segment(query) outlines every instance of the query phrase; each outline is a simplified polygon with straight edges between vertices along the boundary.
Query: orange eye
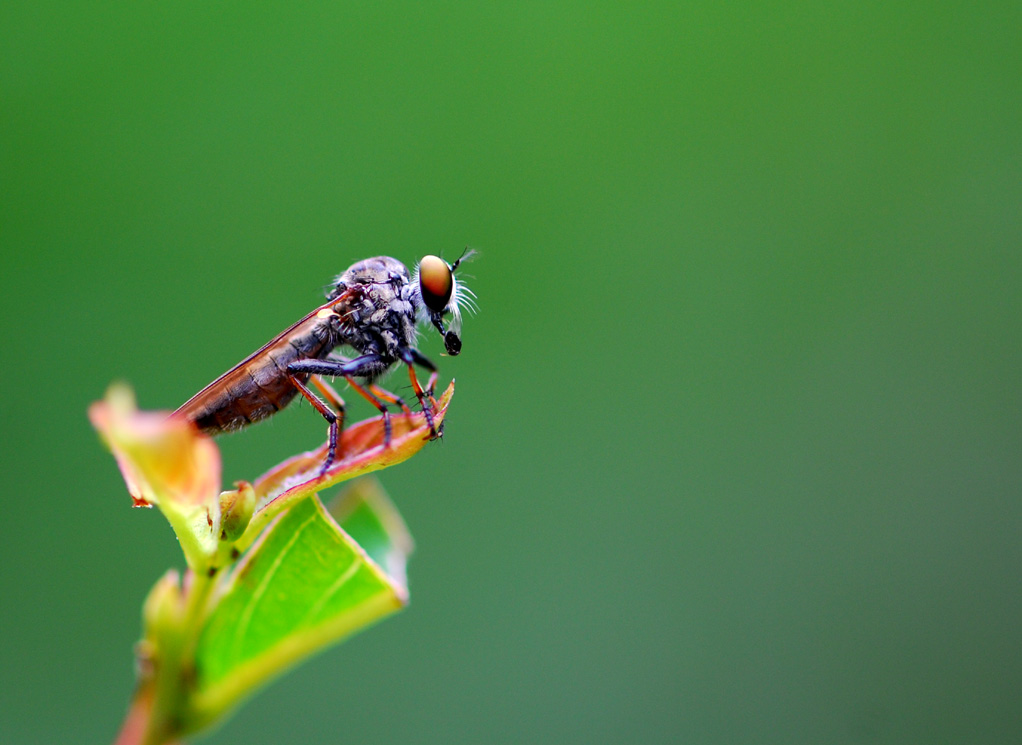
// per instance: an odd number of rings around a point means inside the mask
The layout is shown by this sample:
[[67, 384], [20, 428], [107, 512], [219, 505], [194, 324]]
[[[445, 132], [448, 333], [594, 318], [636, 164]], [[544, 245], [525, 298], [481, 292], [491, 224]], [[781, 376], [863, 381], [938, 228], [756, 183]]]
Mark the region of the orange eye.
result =
[[451, 270], [445, 261], [435, 256], [427, 255], [419, 263], [419, 279], [421, 295], [425, 304], [431, 311], [439, 313], [445, 310], [453, 292], [453, 278]]

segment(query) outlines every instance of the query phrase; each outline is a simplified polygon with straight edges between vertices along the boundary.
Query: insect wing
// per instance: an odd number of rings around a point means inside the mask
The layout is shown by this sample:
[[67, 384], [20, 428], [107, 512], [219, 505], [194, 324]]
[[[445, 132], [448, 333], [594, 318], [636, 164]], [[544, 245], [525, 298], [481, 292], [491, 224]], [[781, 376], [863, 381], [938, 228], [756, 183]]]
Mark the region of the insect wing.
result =
[[343, 295], [320, 306], [286, 329], [201, 390], [174, 412], [172, 416], [179, 417], [194, 421], [216, 407], [225, 396], [230, 396], [231, 391], [247, 381], [254, 367], [258, 367], [269, 353], [289, 343], [290, 337], [323, 322], [324, 314], [337, 312], [345, 303], [347, 296]]

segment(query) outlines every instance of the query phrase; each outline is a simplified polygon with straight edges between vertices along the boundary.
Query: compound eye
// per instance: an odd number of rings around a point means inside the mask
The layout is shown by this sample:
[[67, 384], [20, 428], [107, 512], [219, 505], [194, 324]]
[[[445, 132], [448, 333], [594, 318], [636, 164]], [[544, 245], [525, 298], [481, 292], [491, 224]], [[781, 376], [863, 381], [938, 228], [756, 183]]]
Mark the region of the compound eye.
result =
[[439, 313], [445, 310], [450, 300], [453, 290], [453, 277], [450, 268], [445, 261], [436, 256], [428, 255], [421, 260], [419, 266], [419, 279], [421, 295], [425, 304], [431, 311]]

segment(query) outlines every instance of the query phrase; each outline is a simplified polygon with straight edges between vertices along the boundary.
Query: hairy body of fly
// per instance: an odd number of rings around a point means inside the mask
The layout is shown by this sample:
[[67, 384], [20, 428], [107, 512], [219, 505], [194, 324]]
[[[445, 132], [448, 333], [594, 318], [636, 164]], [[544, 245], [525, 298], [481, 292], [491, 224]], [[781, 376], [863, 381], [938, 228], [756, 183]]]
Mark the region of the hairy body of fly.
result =
[[327, 299], [344, 298], [343, 304], [346, 309], [339, 314], [334, 346], [347, 345], [362, 354], [374, 354], [379, 356], [379, 362], [361, 376], [371, 382], [379, 377], [399, 359], [401, 349], [414, 347], [417, 336], [416, 324], [422, 305], [421, 295], [404, 264], [390, 257], [376, 257], [356, 263], [338, 277]]
[[[335, 279], [325, 303], [269, 342], [187, 401], [175, 414], [192, 421], [209, 435], [238, 429], [266, 418], [285, 407], [300, 392], [308, 398], [308, 390], [302, 390], [312, 374], [358, 378], [370, 386], [398, 362], [420, 365], [435, 371], [435, 367], [415, 349], [417, 322], [432, 324], [442, 334], [449, 355], [460, 353], [460, 305], [475, 309], [468, 290], [455, 278], [454, 271], [468, 253], [451, 265], [434, 256], [427, 256], [417, 265], [414, 278], [404, 264], [394, 258], [382, 256], [358, 261]], [[359, 354], [352, 360], [332, 354], [335, 347], [349, 346]], [[444, 319], [449, 314], [453, 321], [445, 330]]]

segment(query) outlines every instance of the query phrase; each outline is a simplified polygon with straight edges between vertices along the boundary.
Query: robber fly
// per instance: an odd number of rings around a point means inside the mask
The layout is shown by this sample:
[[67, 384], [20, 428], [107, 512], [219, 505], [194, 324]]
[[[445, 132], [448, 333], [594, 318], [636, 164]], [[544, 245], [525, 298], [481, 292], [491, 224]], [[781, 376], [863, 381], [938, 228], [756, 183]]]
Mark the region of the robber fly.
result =
[[[383, 413], [384, 448], [390, 445], [391, 429], [387, 403], [409, 410], [402, 400], [375, 383], [397, 363], [407, 364], [412, 387], [434, 438], [439, 434], [435, 428], [431, 400], [437, 374], [435, 365], [415, 348], [418, 323], [431, 324], [441, 333], [448, 355], [460, 354], [462, 343], [459, 336], [462, 306], [473, 309], [473, 293], [454, 275], [460, 264], [475, 252], [467, 250], [453, 265], [432, 254], [421, 259], [412, 276], [404, 264], [390, 257], [371, 258], [356, 263], [335, 279], [324, 303], [200, 391], [172, 415], [194, 422], [201, 430], [210, 435], [236, 430], [271, 416], [301, 394], [329, 423], [328, 450], [320, 475], [324, 474], [335, 458], [345, 413], [344, 402], [320, 376], [343, 377], [351, 387]], [[415, 364], [432, 373], [425, 391], [415, 375]], [[352, 347], [359, 355], [349, 359], [333, 353], [340, 346]], [[308, 387], [311, 382], [334, 408], [327, 405]], [[446, 316], [451, 316], [451, 323], [445, 328]]]

